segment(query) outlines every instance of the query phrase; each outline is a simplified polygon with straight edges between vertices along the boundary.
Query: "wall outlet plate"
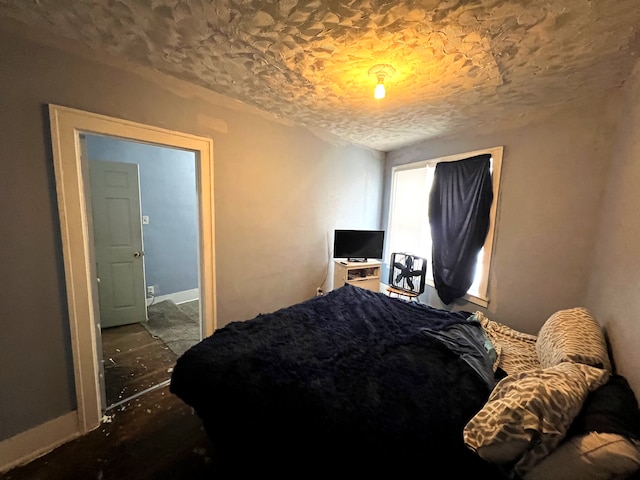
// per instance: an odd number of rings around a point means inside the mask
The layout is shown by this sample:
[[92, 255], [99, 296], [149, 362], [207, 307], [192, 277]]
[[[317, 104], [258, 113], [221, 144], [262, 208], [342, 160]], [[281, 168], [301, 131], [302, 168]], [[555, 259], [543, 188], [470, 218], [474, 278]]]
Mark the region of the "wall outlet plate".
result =
[[153, 296], [155, 293], [155, 287], [153, 286], [147, 286], [146, 292], [147, 290], [147, 296]]

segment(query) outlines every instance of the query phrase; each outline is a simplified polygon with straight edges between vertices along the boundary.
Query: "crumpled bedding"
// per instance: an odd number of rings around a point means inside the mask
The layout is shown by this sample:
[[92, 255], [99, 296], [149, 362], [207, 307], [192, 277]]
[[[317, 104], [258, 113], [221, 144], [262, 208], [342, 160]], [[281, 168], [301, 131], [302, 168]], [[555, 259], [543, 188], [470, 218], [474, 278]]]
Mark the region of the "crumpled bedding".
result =
[[485, 332], [498, 351], [498, 361], [497, 365], [505, 374], [512, 375], [541, 367], [536, 350], [536, 342], [537, 336], [529, 334], [513, 329], [506, 325], [492, 320], [487, 317], [480, 311], [473, 313], [482, 326]]
[[574, 420], [568, 436], [586, 434], [590, 432], [611, 433], [620, 435], [640, 442], [640, 411], [637, 400], [625, 377], [614, 373], [609, 378], [608, 382], [590, 394], [587, 398], [579, 414]]
[[478, 328], [469, 328], [470, 321], [466, 323], [455, 323], [448, 327], [438, 330], [434, 330], [427, 327], [422, 328], [424, 332], [427, 333], [443, 343], [448, 348], [458, 355], [482, 378], [491, 389], [495, 386], [496, 380], [493, 370], [493, 361], [487, 354], [484, 342], [484, 337], [479, 323], [477, 323]]

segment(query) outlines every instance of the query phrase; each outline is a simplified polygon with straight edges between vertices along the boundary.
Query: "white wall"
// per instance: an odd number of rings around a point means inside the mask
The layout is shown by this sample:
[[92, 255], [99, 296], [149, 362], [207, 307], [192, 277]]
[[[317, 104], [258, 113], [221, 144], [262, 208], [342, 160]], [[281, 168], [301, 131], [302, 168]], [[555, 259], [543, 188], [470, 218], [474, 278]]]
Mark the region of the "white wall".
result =
[[614, 361], [621, 375], [625, 376], [640, 399], [640, 294], [640, 61], [632, 77], [626, 83], [623, 90], [623, 105], [611, 155], [604, 199], [600, 217], [596, 251], [593, 258], [594, 264], [589, 285], [588, 306], [605, 328], [614, 352]]

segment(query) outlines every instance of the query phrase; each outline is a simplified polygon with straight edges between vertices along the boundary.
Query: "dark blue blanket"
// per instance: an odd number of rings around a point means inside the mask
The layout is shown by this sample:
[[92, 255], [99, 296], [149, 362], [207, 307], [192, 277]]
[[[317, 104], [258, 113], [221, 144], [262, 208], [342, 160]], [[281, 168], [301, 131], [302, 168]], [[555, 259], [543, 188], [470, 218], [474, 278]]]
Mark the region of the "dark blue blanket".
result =
[[[363, 473], [364, 464], [379, 469], [426, 467], [430, 470], [444, 465], [451, 474], [479, 474], [486, 465], [465, 447], [462, 435], [464, 425], [482, 407], [493, 385], [491, 363], [484, 350], [480, 324], [467, 320], [469, 313], [439, 310], [348, 285], [324, 295], [250, 320], [231, 323], [193, 347], [177, 360], [169, 389], [197, 411], [214, 443], [235, 468], [255, 461], [272, 470], [302, 464], [325, 468], [332, 465], [351, 465], [351, 471]], [[451, 455], [459, 460], [450, 462]]]

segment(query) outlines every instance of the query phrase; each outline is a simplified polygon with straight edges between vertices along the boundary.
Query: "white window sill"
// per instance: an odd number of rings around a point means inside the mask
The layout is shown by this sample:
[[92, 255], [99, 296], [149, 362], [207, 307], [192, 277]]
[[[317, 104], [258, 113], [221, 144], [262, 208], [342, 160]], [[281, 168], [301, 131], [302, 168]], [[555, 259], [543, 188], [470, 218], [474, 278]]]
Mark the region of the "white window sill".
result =
[[[484, 308], [488, 307], [489, 299], [487, 298], [480, 297], [470, 293], [466, 293], [462, 298], [470, 303], [477, 305]], [[424, 282], [435, 291], [435, 286], [432, 280], [428, 279]]]

